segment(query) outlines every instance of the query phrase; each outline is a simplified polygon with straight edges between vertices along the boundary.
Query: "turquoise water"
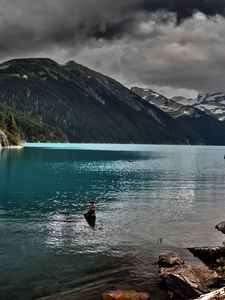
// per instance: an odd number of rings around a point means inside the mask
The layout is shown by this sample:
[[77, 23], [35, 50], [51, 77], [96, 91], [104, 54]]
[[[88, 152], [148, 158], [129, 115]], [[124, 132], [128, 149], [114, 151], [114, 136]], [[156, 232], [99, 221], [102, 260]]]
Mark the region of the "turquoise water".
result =
[[[147, 278], [148, 282], [156, 280], [156, 268], [154, 264], [160, 251], [167, 249], [177, 249], [189, 260], [193, 259], [181, 248], [196, 245], [212, 245], [220, 243], [224, 240], [223, 235], [214, 230], [215, 223], [225, 219], [225, 147], [189, 146], [123, 145], [59, 144], [26, 144], [23, 150], [0, 150], [0, 299], [32, 299], [77, 286], [84, 280], [95, 280], [89, 272], [101, 258], [107, 256], [119, 256], [128, 254], [136, 255], [138, 259], [132, 275], [136, 282], [143, 276]], [[97, 220], [95, 229], [90, 228], [83, 218], [83, 213], [87, 211], [91, 199], [97, 199]]]

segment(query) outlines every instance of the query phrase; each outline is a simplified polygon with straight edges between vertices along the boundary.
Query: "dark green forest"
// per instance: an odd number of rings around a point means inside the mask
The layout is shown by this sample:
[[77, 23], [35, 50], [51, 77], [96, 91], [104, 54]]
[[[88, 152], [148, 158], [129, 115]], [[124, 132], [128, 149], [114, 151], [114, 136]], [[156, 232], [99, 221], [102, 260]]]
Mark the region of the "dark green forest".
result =
[[10, 144], [14, 145], [18, 145], [21, 141], [34, 142], [44, 142], [48, 141], [53, 142], [65, 142], [68, 140], [66, 135], [62, 131], [61, 129], [47, 125], [38, 119], [27, 115], [12, 108], [4, 104], [0, 103], [0, 128], [8, 137]]

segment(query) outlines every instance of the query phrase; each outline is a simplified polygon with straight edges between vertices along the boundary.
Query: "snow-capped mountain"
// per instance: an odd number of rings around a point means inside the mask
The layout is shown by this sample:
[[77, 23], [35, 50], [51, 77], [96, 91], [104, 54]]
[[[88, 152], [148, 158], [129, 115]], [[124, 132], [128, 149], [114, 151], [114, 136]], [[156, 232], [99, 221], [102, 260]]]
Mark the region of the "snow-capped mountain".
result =
[[[187, 99], [184, 97], [174, 97], [173, 99], [169, 99], [162, 95], [155, 92], [150, 89], [146, 89], [134, 87], [132, 91], [138, 94], [141, 98], [150, 103], [156, 106], [160, 109], [166, 112], [176, 120], [181, 128], [187, 128], [192, 136], [197, 138], [199, 144], [221, 145], [225, 145], [225, 121], [219, 120], [221, 117], [221, 113], [217, 119], [216, 117], [217, 115], [211, 111], [213, 104], [218, 109], [219, 105], [222, 106], [225, 101], [225, 95], [219, 94], [220, 93], [202, 96], [198, 96], [197, 99]], [[215, 110], [216, 114], [219, 112]]]
[[177, 96], [170, 99], [172, 100], [179, 104], [186, 105], [191, 105], [212, 116], [217, 118], [217, 119], [221, 121], [225, 120], [225, 94], [221, 93], [212, 93], [210, 94], [200, 95], [195, 99], [188, 99], [184, 97]]
[[196, 99], [187, 98], [182, 96], [175, 96], [170, 99], [174, 101], [175, 101], [175, 102], [185, 106], [191, 106], [195, 104], [196, 104]]
[[195, 112], [195, 109], [193, 108], [189, 102], [189, 101], [190, 100], [183, 97], [175, 97], [179, 101], [174, 101], [173, 99], [169, 99], [162, 95], [150, 89], [145, 89], [137, 87], [132, 87], [131, 90], [135, 93], [137, 94], [145, 100], [152, 104], [156, 106], [160, 109], [169, 114], [173, 117], [179, 117], [184, 115], [188, 115], [192, 116]]
[[145, 100], [161, 109], [162, 110], [168, 113], [170, 113], [180, 109], [183, 105], [178, 102], [174, 101], [171, 99], [169, 99], [162, 95], [153, 91], [154, 90], [149, 89], [145, 89], [137, 87], [132, 87], [131, 90], [135, 93], [137, 94]]
[[173, 116], [174, 115], [181, 115], [181, 114], [185, 115], [192, 114], [190, 107], [196, 108], [213, 117], [221, 121], [225, 121], [225, 94], [221, 93], [215, 93], [202, 95], [198, 95], [195, 99], [188, 98], [181, 96], [175, 96], [169, 99], [162, 95], [150, 89], [145, 89], [137, 87], [132, 87], [131, 90], [137, 94], [150, 103], [154, 105]]

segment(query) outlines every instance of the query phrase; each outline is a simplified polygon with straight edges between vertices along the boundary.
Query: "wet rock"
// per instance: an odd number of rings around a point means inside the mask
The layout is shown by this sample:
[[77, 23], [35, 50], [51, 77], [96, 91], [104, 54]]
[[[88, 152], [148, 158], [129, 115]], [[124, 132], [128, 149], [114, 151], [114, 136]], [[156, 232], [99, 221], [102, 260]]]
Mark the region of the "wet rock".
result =
[[158, 264], [160, 268], [163, 267], [172, 267], [177, 265], [181, 265], [185, 263], [184, 262], [176, 253], [170, 252], [168, 253], [164, 253], [160, 255], [158, 260]]
[[213, 280], [217, 277], [217, 273], [207, 268], [192, 266], [188, 265], [184, 264], [175, 265], [172, 267], [161, 267], [159, 271], [160, 276], [163, 280], [167, 288], [171, 291], [177, 296], [181, 299], [193, 299], [199, 297], [201, 294], [210, 292], [210, 288], [208, 287], [208, 283]]
[[225, 257], [225, 247], [223, 246], [216, 246], [214, 247], [196, 247], [188, 248], [188, 249], [193, 255], [197, 257], [201, 260], [207, 265], [209, 266], [214, 263], [216, 263], [216, 260], [221, 258], [224, 257]]
[[225, 281], [223, 277], [218, 276], [218, 277], [213, 278], [209, 280], [206, 282], [206, 286], [212, 290], [213, 289], [217, 289], [221, 288], [225, 286]]
[[218, 223], [215, 227], [216, 229], [224, 234], [225, 234], [225, 221]]
[[147, 293], [141, 292], [137, 292], [133, 290], [118, 290], [116, 291], [107, 291], [102, 294], [102, 299], [105, 300], [149, 300], [149, 294]]

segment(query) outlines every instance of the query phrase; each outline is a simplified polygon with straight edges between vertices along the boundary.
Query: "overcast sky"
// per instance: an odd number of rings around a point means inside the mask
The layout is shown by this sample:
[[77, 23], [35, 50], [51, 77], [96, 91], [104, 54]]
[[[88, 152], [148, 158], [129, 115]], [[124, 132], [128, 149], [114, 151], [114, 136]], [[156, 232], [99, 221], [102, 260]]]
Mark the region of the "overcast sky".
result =
[[168, 96], [181, 95], [193, 97], [199, 92], [212, 92], [216, 91], [225, 92], [225, 0], [0, 0], [0, 58], [2, 62], [11, 58], [26, 57], [49, 57], [60, 63], [64, 63], [69, 60], [74, 60], [98, 71], [113, 77], [129, 87], [133, 85], [151, 88]]

